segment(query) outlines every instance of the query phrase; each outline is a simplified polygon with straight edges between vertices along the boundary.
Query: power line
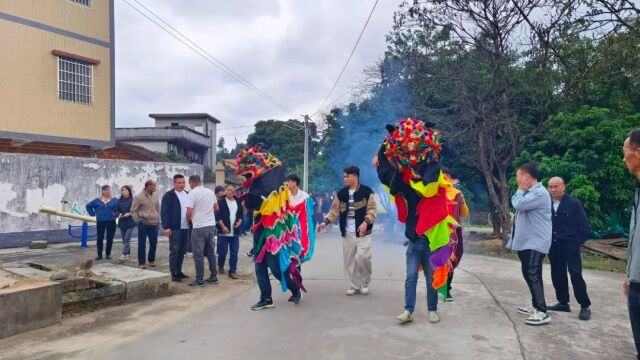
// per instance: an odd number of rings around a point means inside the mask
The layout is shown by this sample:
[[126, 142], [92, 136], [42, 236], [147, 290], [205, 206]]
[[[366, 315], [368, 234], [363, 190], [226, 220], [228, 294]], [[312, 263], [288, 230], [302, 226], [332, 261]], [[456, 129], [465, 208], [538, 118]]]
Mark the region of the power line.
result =
[[[318, 109], [316, 112], [311, 115], [311, 117], [313, 117], [318, 114], [322, 111], [328, 108], [329, 108], [336, 103], [345, 96], [350, 94], [353, 90], [349, 90], [347, 91], [336, 98], [331, 102]], [[366, 78], [358, 83], [354, 88], [357, 88], [361, 86], [374, 77], [373, 73]]]
[[377, 5], [379, 0], [376, 0], [362, 29], [353, 48], [342, 69], [339, 75], [328, 94], [323, 101], [316, 113], [320, 111], [323, 107], [326, 102], [330, 97], [338, 84], [346, 69], [363, 35], [372, 16]]
[[221, 61], [198, 45], [188, 37], [176, 29], [163, 19], [137, 0], [132, 0], [134, 1], [152, 15], [187, 41], [187, 42], [180, 38], [143, 12], [128, 1], [126, 0], [121, 0], [161, 29], [192, 50], [207, 61], [218, 68], [226, 74], [234, 79], [255, 93], [281, 110], [285, 111], [286, 113], [293, 114], [293, 111], [269, 95], [235, 72]]
[[238, 126], [230, 127], [217, 129], [220, 131], [228, 130], [229, 129], [234, 129], [241, 128], [252, 127], [256, 125], [254, 124], [249, 125]]
[[247, 132], [230, 133], [226, 134], [218, 134], [218, 136], [222, 137], [226, 137], [238, 135], [248, 134], [253, 133], [253, 131], [249, 131]]

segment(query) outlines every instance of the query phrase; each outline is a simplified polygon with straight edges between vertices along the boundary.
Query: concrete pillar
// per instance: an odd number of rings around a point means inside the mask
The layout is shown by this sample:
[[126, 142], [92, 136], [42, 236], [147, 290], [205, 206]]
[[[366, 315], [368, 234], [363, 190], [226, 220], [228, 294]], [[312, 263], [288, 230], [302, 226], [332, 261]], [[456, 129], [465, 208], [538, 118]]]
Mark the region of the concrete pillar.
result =
[[215, 180], [216, 186], [224, 186], [226, 179], [225, 168], [223, 164], [222, 163], [218, 163], [215, 168]]

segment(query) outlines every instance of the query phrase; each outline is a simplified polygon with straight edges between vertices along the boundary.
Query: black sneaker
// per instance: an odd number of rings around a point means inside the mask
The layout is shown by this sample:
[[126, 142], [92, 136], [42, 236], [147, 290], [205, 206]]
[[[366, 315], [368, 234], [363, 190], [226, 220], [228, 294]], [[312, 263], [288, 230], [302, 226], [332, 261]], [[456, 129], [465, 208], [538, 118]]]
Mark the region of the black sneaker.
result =
[[447, 295], [445, 301], [446, 302], [453, 302], [454, 300], [454, 299], [450, 293], [447, 293]]
[[182, 278], [176, 276], [172, 276], [171, 281], [174, 282], [182, 282]]
[[589, 320], [591, 316], [591, 311], [589, 307], [582, 307], [579, 314], [579, 319], [582, 320]]
[[97, 256], [95, 259], [95, 261], [98, 261], [103, 259], [102, 256]]
[[300, 290], [299, 289], [296, 295], [295, 294], [294, 303], [295, 305], [299, 305], [303, 297], [302, 291]]
[[178, 278], [179, 277], [182, 279], [188, 278], [190, 277], [185, 274], [181, 272], [181, 273], [178, 274]]
[[199, 282], [197, 280], [189, 284], [189, 286], [196, 287], [205, 287], [205, 283], [203, 281]]
[[255, 310], [253, 311], [260, 310], [269, 308], [273, 308], [274, 306], [273, 301], [271, 300], [260, 300], [260, 301], [252, 306], [251, 305], [251, 310]]
[[204, 281], [211, 283], [212, 284], [217, 284], [218, 282], [218, 281], [217, 277], [211, 277]]
[[569, 304], [565, 304], [557, 303], [557, 304], [547, 307], [548, 312], [549, 311], [560, 312], [571, 312], [570, 306]]

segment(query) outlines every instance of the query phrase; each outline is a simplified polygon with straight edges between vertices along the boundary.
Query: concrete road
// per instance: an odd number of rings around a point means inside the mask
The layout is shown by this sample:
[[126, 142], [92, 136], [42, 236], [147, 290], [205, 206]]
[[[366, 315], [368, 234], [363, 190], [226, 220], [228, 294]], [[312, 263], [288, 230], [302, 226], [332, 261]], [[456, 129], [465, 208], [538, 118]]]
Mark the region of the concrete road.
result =
[[[622, 277], [614, 274], [589, 272], [587, 277], [594, 303], [594, 318], [588, 322], [578, 321], [577, 313], [554, 315], [553, 323], [542, 327], [527, 326], [515, 311], [516, 304], [527, 304], [529, 296], [519, 272], [519, 264], [513, 261], [477, 256], [466, 256], [454, 280], [455, 303], [440, 304], [441, 324], [429, 324], [426, 319], [423, 279], [419, 287], [419, 300], [414, 322], [406, 325], [398, 325], [394, 317], [403, 310], [404, 260], [404, 247], [399, 243], [376, 242], [374, 248], [374, 278], [370, 295], [349, 297], [343, 294], [346, 286], [343, 278], [340, 239], [334, 234], [321, 236], [318, 241], [318, 250], [313, 261], [303, 268], [308, 292], [299, 307], [287, 302], [288, 294], [276, 293], [276, 308], [252, 313], [248, 307], [258, 299], [258, 292], [255, 288], [215, 305], [202, 304], [201, 308], [174, 323], [138, 336], [128, 343], [114, 348], [104, 348], [92, 353], [94, 359], [179, 359], [278, 359], [289, 358], [326, 359], [549, 359], [600, 359], [607, 355], [620, 359], [633, 358], [633, 347], [623, 299], [619, 291]], [[552, 299], [554, 294], [548, 285], [547, 298]]]
[[[374, 244], [374, 278], [369, 296], [345, 296], [346, 284], [343, 279], [341, 241], [335, 232], [319, 236], [315, 259], [304, 267], [305, 285], [309, 291], [299, 307], [287, 302], [288, 294], [274, 292], [276, 308], [254, 312], [248, 308], [259, 299], [257, 287], [250, 282], [247, 258], [242, 258], [245, 281], [237, 282], [222, 279], [221, 284], [162, 299], [105, 309], [74, 318], [63, 319], [62, 324], [0, 340], [0, 359], [284, 359], [291, 358], [314, 359], [555, 359], [633, 359], [635, 353], [624, 299], [620, 290], [624, 275], [585, 270], [585, 276], [593, 303], [593, 319], [587, 322], [577, 320], [577, 303], [572, 314], [552, 314], [553, 323], [540, 327], [526, 326], [514, 306], [531, 302], [516, 261], [466, 254], [454, 278], [454, 303], [438, 304], [442, 323], [429, 324], [426, 319], [424, 278], [419, 284], [417, 309], [413, 323], [400, 326], [394, 318], [403, 310], [404, 272], [404, 248], [400, 242], [382, 242], [379, 237]], [[552, 304], [554, 295], [547, 266], [544, 271], [547, 301]], [[274, 291], [279, 284], [273, 280]]]

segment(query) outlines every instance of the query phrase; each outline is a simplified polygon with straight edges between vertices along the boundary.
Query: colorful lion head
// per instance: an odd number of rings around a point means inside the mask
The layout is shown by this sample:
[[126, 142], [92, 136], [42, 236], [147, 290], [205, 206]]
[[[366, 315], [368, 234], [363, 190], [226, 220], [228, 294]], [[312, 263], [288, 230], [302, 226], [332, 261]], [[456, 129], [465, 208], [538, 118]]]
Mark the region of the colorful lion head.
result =
[[271, 169], [282, 165], [281, 161], [269, 152], [264, 145], [260, 143], [252, 147], [246, 147], [237, 155], [236, 159], [238, 167], [236, 173], [241, 176], [245, 177], [244, 187], [248, 187], [257, 178], [258, 178]]
[[421, 169], [431, 164], [438, 164], [440, 158], [441, 144], [439, 132], [431, 128], [430, 125], [420, 120], [408, 118], [398, 122], [398, 125], [387, 125], [388, 134], [383, 143], [385, 156], [389, 161], [391, 165], [404, 175], [405, 179], [409, 180], [421, 180], [423, 176]]

